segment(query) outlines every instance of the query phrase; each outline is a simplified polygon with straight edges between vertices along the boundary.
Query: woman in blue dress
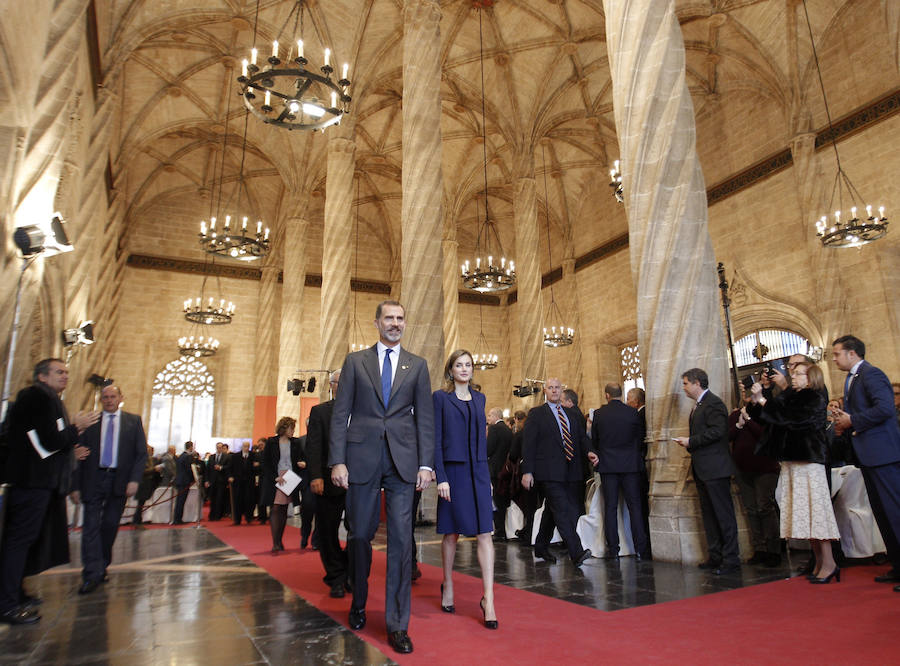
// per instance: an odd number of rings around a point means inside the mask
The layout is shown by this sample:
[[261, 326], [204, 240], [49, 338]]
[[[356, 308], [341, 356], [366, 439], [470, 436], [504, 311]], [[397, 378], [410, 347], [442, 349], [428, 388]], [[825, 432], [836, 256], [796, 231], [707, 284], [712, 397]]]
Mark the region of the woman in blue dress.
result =
[[444, 387], [433, 394], [436, 437], [434, 459], [438, 485], [437, 532], [443, 534], [442, 545], [443, 577], [441, 607], [444, 612], [455, 612], [452, 575], [457, 541], [460, 534], [477, 537], [477, 554], [482, 573], [483, 595], [480, 603], [485, 627], [496, 630], [498, 624], [494, 607], [493, 585], [494, 555], [492, 536], [492, 504], [486, 438], [485, 397], [472, 382], [474, 370], [472, 355], [466, 350], [457, 350], [451, 354], [445, 366]]

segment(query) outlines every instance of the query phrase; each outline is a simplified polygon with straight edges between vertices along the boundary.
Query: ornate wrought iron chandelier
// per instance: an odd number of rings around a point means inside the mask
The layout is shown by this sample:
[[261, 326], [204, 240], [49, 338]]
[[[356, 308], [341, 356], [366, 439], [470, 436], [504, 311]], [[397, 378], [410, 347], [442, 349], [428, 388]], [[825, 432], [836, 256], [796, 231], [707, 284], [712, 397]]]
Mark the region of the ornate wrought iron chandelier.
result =
[[[478, 230], [475, 248], [475, 256], [472, 261], [466, 260], [461, 266], [461, 274], [464, 285], [468, 288], [480, 292], [495, 292], [507, 290], [516, 283], [515, 262], [506, 258], [495, 222], [491, 219], [489, 211], [487, 174], [485, 93], [484, 74], [482, 16], [483, 6], [479, 9], [479, 32], [481, 75], [483, 168], [485, 208], [485, 217]], [[479, 215], [476, 200], [476, 220]]]
[[[879, 206], [875, 215], [872, 205], [863, 205], [865, 201], [842, 168], [829, 108], [809, 17], [806, 0], [802, 0], [811, 42], [811, 46], [829, 127], [829, 133], [836, 160], [837, 170], [832, 188], [828, 211], [832, 211], [830, 220], [828, 215], [823, 215], [815, 222], [816, 232], [824, 247], [836, 248], [861, 246], [879, 239], [887, 233], [888, 219], [884, 216], [885, 207]], [[842, 210], [846, 210], [845, 203], [850, 203], [850, 214], [842, 219]], [[866, 215], [861, 220], [857, 211], [865, 207]]]
[[624, 203], [624, 194], [622, 180], [622, 174], [620, 168], [620, 162], [618, 159], [613, 162], [613, 167], [610, 171], [610, 186], [613, 190], [616, 200], [620, 203]]
[[186, 320], [194, 323], [206, 325], [222, 325], [231, 323], [235, 310], [234, 304], [230, 301], [226, 302], [224, 297], [217, 302], [210, 296], [207, 302], [204, 299], [201, 288], [201, 296], [184, 301], [184, 315]]
[[[543, 339], [544, 345], [553, 348], [571, 345], [574, 340], [575, 331], [572, 327], [565, 325], [565, 318], [555, 300], [553, 284], [550, 285], [551, 299], [544, 321], [552, 325], [543, 327]], [[542, 146], [543, 182], [544, 180], [546, 221], [548, 244], [548, 258], [550, 267], [552, 268], [552, 251], [550, 231], [549, 203], [545, 154], [543, 143]]]
[[178, 347], [181, 355], [197, 358], [213, 356], [219, 348], [219, 341], [211, 337], [201, 335], [197, 336], [193, 335], [180, 337], [178, 341]]
[[[230, 96], [225, 114], [226, 115], [218, 182], [216, 189], [215, 173], [213, 182], [209, 223], [205, 220], [201, 220], [199, 238], [202, 249], [211, 255], [247, 261], [252, 261], [265, 256], [269, 250], [269, 227], [264, 228], [261, 220], [257, 219], [254, 226], [249, 215], [242, 215], [242, 206], [247, 207], [251, 201], [244, 178], [244, 167], [246, 155], [248, 122], [249, 114], [245, 114], [240, 166], [237, 181], [224, 207], [224, 211], [231, 211], [222, 218], [222, 199], [225, 186], [225, 162], [228, 134], [228, 121], [230, 114]], [[231, 208], [235, 195], [237, 199], [235, 207]]]
[[[324, 47], [321, 74], [307, 68], [309, 61], [306, 56], [303, 35], [303, 0], [297, 0], [272, 44], [268, 58], [257, 49], [257, 25], [254, 26], [254, 41], [249, 58], [243, 60], [241, 74], [237, 80], [241, 86], [241, 95], [247, 109], [266, 124], [290, 130], [322, 130], [341, 121], [343, 114], [348, 113], [351, 100], [348, 62], [343, 64], [341, 78], [333, 81], [332, 51]], [[256, 21], [258, 25], [259, 4], [257, 0]], [[260, 64], [260, 58], [265, 58], [265, 63]], [[294, 21], [288, 32], [288, 26]]]

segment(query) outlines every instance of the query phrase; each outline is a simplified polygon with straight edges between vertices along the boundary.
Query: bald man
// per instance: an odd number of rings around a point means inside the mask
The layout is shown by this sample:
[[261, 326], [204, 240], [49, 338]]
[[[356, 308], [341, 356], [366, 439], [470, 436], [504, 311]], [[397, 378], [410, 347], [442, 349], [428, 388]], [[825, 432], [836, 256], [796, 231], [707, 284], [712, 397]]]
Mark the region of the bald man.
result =
[[78, 594], [88, 594], [97, 588], [106, 578], [106, 570], [111, 562], [113, 546], [127, 498], [136, 494], [142, 476], [147, 457], [146, 439], [140, 416], [120, 410], [123, 396], [118, 386], [108, 385], [101, 392], [102, 415], [100, 421], [87, 428], [81, 435], [81, 443], [90, 450], [88, 457], [79, 464], [75, 476], [73, 496], [77, 499], [79, 494], [84, 506], [82, 545], [83, 582]]

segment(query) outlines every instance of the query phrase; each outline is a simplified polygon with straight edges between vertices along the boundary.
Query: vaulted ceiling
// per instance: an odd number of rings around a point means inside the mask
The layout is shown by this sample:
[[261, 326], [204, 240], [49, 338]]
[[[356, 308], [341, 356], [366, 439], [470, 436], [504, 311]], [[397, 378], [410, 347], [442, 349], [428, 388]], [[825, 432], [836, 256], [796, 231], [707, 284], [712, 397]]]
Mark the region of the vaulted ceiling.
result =
[[[543, 222], [545, 174], [554, 265], [626, 230], [624, 211], [613, 202], [607, 183], [609, 166], [617, 154], [602, 0], [481, 0], [477, 9], [471, 0], [441, 1], [444, 210], [456, 227], [462, 257], [474, 244], [477, 209], [483, 217], [483, 149], [487, 155], [488, 204], [500, 227], [504, 245], [515, 248], [512, 214], [513, 181], [522, 164], [534, 163]], [[246, 111], [238, 94], [237, 73], [254, 40], [265, 45], [275, 39], [295, 2], [285, 0], [95, 0], [103, 84], [120, 98], [110, 151], [114, 181], [125, 193], [128, 225], [173, 210], [172, 224], [186, 225], [184, 246], [165, 248], [169, 254], [200, 258], [199, 246], [190, 242], [200, 221], [221, 201], [215, 178], [224, 172], [226, 185], [221, 200], [229, 199], [241, 162]], [[825, 123], [802, 3], [791, 0], [677, 0], [687, 54], [687, 83], [693, 96], [698, 126], [698, 144], [708, 185], [714, 184], [783, 147], [797, 130], [820, 128]], [[403, 26], [403, 0], [311, 0], [306, 3], [304, 37], [307, 52], [318, 60], [324, 46], [332, 49], [336, 63], [350, 63], [355, 134], [360, 230], [392, 257], [400, 223]], [[321, 223], [325, 192], [327, 134], [277, 130], [249, 117], [244, 170], [250, 199], [258, 216], [272, 224], [300, 204], [309, 219]], [[865, 40], [846, 39], [845, 34], [874, 35], [884, 27], [884, 11], [880, 0], [807, 0], [812, 30], [824, 64], [841, 62], [864, 47]], [[832, 115], [841, 115], [872, 100], [897, 83], [892, 54], [876, 55], [856, 67], [891, 67], [893, 75], [887, 83], [872, 75], [846, 80], [847, 72], [824, 69], [826, 86], [843, 92], [832, 101]], [[483, 22], [485, 113], [482, 117], [479, 14]], [[322, 234], [312, 225], [311, 248]], [[314, 270], [318, 259], [311, 255], [309, 269]], [[482, 147], [482, 123], [488, 139]]]

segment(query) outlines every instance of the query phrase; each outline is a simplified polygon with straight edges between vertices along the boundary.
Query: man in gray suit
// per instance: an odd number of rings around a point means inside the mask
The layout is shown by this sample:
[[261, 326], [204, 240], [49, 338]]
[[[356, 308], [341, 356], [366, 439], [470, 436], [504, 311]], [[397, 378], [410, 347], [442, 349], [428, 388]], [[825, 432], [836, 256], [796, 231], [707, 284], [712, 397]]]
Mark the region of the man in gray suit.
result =
[[349, 615], [349, 626], [356, 631], [366, 624], [365, 609], [372, 555], [371, 541], [379, 525], [380, 509], [380, 490], [384, 488], [388, 531], [385, 621], [390, 645], [400, 653], [412, 653], [413, 645], [407, 633], [410, 611], [412, 561], [411, 516], [414, 490], [426, 488], [432, 479], [434, 440], [434, 422], [430, 380], [426, 361], [401, 348], [399, 343], [406, 326], [404, 307], [396, 301], [385, 301], [376, 308], [375, 323], [380, 339], [372, 348], [349, 354], [345, 359], [331, 419], [329, 461], [332, 483], [347, 490], [346, 511], [349, 528], [347, 543], [353, 599]]

